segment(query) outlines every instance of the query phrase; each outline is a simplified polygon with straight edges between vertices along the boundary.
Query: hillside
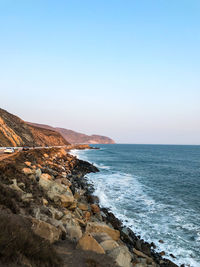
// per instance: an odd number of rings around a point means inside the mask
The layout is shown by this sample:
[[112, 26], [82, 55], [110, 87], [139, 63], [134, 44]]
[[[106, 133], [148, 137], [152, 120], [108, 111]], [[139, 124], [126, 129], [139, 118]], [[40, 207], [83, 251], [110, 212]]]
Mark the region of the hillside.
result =
[[50, 145], [58, 146], [70, 144], [57, 132], [49, 129], [43, 129], [43, 128], [28, 124], [18, 117], [0, 108], [0, 146], [4, 147], [7, 146], [13, 146], [11, 147], [20, 146], [43, 146], [47, 145], [52, 146]]
[[53, 130], [59, 132], [65, 139], [66, 140], [72, 144], [78, 144], [82, 143], [87, 144], [112, 144], [116, 143], [110, 138], [105, 136], [97, 135], [88, 135], [77, 132], [63, 128], [53, 127], [48, 125], [33, 123], [29, 123], [29, 122], [27, 123], [33, 126], [44, 128], [49, 130]]

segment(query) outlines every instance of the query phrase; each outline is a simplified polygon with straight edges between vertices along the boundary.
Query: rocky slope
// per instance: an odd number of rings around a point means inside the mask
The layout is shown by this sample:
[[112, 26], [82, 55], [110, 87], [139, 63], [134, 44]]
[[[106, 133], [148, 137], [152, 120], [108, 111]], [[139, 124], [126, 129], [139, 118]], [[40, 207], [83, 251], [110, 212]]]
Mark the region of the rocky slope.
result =
[[78, 159], [62, 149], [54, 148], [44, 149], [36, 149], [25, 152], [19, 152], [11, 157], [0, 162], [0, 229], [1, 233], [0, 244], [0, 266], [25, 266], [34, 267], [38, 266], [71, 267], [120, 267], [159, 267], [177, 267], [171, 261], [164, 259], [152, 249], [153, 244], [148, 244], [135, 235], [130, 229], [124, 227], [118, 219], [111, 213], [107, 210], [99, 207], [98, 202], [98, 198], [92, 195], [92, 186], [88, 184], [85, 175], [90, 172], [98, 172], [97, 168], [89, 163]]
[[50, 129], [59, 132], [66, 140], [72, 144], [78, 144], [82, 143], [89, 144], [114, 144], [115, 142], [111, 138], [103, 136], [97, 135], [88, 135], [77, 132], [70, 130], [64, 128], [52, 127], [48, 125], [33, 123], [27, 122], [31, 125], [47, 129]]
[[31, 125], [28, 124], [16, 116], [2, 109], [0, 109], [0, 146], [4, 147], [9, 146], [15, 147], [16, 146], [43, 146], [47, 145], [60, 146], [69, 144], [59, 133], [55, 131], [42, 128]]

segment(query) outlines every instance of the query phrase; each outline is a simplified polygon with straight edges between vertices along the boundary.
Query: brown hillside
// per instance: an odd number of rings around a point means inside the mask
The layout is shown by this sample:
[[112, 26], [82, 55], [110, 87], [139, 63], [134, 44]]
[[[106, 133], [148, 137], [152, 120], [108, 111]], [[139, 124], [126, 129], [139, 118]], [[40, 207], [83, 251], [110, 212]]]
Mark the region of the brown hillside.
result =
[[69, 144], [58, 132], [51, 130], [44, 129], [30, 125], [25, 122], [18, 117], [2, 109], [0, 109], [0, 146], [4, 147], [9, 146], [15, 147], [16, 146], [46, 146], [44, 145], [60, 146]]

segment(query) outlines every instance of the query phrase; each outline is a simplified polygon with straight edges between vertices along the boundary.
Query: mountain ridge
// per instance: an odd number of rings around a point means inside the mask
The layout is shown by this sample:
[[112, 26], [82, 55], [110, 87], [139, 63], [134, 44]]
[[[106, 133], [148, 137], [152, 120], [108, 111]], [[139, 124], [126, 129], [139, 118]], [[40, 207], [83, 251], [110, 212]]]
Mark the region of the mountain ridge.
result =
[[114, 144], [115, 142], [115, 141], [108, 137], [95, 134], [91, 135], [89, 135], [78, 132], [68, 129], [59, 127], [55, 127], [44, 124], [35, 123], [27, 122], [28, 124], [33, 125], [37, 127], [45, 128], [51, 130], [49, 129], [59, 132], [65, 139], [66, 140], [72, 144], [78, 144], [82, 143], [83, 144]]

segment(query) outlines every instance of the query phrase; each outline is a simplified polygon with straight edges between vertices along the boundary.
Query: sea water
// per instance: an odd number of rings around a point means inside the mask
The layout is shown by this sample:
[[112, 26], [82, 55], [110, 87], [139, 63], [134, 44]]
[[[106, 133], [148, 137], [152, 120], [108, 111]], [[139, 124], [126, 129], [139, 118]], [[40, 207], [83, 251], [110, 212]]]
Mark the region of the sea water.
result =
[[[200, 146], [149, 145], [117, 145], [98, 145], [101, 150], [93, 150], [73, 151], [79, 158], [91, 162], [99, 168], [100, 172], [88, 175], [89, 182], [94, 185], [95, 191], [95, 195], [99, 197], [101, 206], [109, 208], [124, 224], [129, 227], [138, 235], [146, 241], [155, 243], [157, 247], [157, 252], [165, 251], [167, 257], [179, 265], [183, 263], [189, 266], [195, 267], [200, 266]], [[172, 260], [170, 252], [177, 258]], [[158, 241], [163, 240], [163, 244]]]

